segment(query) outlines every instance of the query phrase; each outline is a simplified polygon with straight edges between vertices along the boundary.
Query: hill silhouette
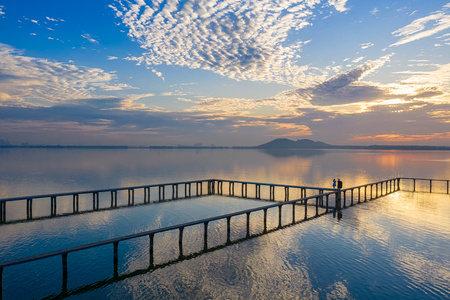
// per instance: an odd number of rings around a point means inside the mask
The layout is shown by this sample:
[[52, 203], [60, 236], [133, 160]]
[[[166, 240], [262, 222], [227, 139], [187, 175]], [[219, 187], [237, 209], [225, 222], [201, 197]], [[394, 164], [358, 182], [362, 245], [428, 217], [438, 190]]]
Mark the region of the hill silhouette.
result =
[[330, 149], [334, 146], [318, 141], [313, 141], [309, 139], [300, 139], [296, 141], [284, 138], [278, 138], [262, 145], [256, 146], [256, 148], [265, 149]]

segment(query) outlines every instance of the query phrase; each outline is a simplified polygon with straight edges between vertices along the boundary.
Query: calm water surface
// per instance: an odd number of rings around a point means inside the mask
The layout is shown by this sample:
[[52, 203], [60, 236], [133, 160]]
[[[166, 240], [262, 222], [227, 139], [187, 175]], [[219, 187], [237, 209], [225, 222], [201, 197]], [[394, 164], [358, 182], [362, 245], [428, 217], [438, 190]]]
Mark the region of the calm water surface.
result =
[[[112, 274], [112, 250], [106, 247], [69, 255], [68, 291], [80, 291], [69, 298], [96, 299], [149, 298], [160, 299], [446, 299], [450, 297], [450, 195], [400, 192], [344, 210], [342, 219], [338, 221], [330, 214], [187, 260], [111, 283], [106, 281]], [[0, 198], [214, 178], [309, 186], [331, 187], [332, 178], [340, 178], [349, 187], [396, 177], [409, 177], [450, 179], [450, 151], [289, 151], [267, 152], [252, 150], [146, 150], [0, 149]], [[0, 225], [0, 256], [2, 261], [59, 249], [259, 206], [267, 204], [260, 201], [211, 196], [37, 221]], [[33, 299], [59, 294], [61, 290], [61, 257], [14, 267], [3, 270], [3, 299]], [[148, 263], [148, 239], [140, 239], [120, 244], [119, 274], [126, 274], [145, 268]], [[160, 237], [154, 252], [164, 259], [176, 258], [177, 244], [172, 235], [168, 234]], [[186, 249], [195, 251], [202, 246], [202, 229], [194, 228], [185, 234], [191, 237]], [[24, 213], [24, 204], [8, 207], [8, 213]], [[225, 224], [214, 224], [220, 241]], [[36, 209], [49, 210], [48, 201], [42, 201]], [[232, 234], [239, 236], [240, 226]], [[99, 281], [105, 284], [91, 286]]]

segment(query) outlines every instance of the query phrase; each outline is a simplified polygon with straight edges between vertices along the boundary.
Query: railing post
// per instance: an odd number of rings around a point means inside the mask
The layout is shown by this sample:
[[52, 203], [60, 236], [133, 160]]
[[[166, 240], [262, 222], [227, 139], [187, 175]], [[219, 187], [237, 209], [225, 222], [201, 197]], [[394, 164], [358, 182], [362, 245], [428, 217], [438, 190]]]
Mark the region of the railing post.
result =
[[229, 184], [229, 196], [234, 196], [234, 182], [230, 181]]
[[159, 185], [159, 201], [165, 200], [165, 189], [164, 185]]
[[32, 205], [33, 199], [27, 199], [27, 220], [31, 220], [32, 218]]
[[197, 197], [201, 195], [199, 192], [199, 182], [196, 182], [196, 195]]
[[189, 197], [190, 199], [191, 195], [191, 183], [185, 183], [185, 197], [187, 198]]
[[285, 186], [285, 202], [289, 201], [289, 187]]
[[261, 199], [261, 186], [258, 184], [256, 184], [255, 187], [255, 198], [257, 199]]
[[416, 179], [413, 179], [413, 192], [415, 192], [415, 185]]
[[134, 189], [128, 189], [128, 205], [134, 205]]
[[178, 199], [178, 184], [172, 184], [172, 200]]
[[149, 237], [149, 266], [152, 267], [153, 267], [154, 263], [154, 234], [150, 234]]
[[352, 187], [351, 192], [351, 206], [355, 205], [354, 204], [353, 202], [354, 198], [353, 200], [354, 196], [354, 190]]
[[208, 195], [215, 194], [215, 184], [213, 180], [209, 181], [210, 188], [209, 192], [210, 194]]
[[242, 183], [241, 192], [242, 198], [247, 198], [247, 183]]
[[447, 194], [449, 194], [449, 180], [447, 180]]
[[335, 193], [335, 206], [334, 210], [337, 210], [341, 208], [341, 192], [339, 189], [339, 191]]
[[278, 209], [279, 221], [278, 228], [281, 228], [282, 224], [282, 205], [280, 205], [279, 207], [278, 205]]
[[343, 208], [347, 207], [346, 206], [346, 190], [344, 190], [340, 193], [343, 193]]
[[[200, 187], [200, 194], [198, 195], [202, 196], [203, 194], [202, 188], [203, 186], [203, 182], [199, 181], [201, 182], [197, 182], [197, 183]], [[197, 188], [198, 190], [198, 187]]]
[[327, 194], [326, 197], [326, 213], [330, 212], [329, 211], [329, 194]]
[[99, 206], [99, 199], [98, 201], [99, 196], [98, 192], [93, 192], [93, 210], [97, 210]]
[[145, 187], [144, 190], [144, 203], [150, 203], [150, 187]]
[[204, 245], [203, 249], [205, 252], [208, 248], [208, 226], [209, 222], [207, 221], [205, 222], [204, 223]]
[[367, 200], [367, 185], [365, 185], [364, 188], [365, 188], [364, 195], [364, 202], [368, 201]]
[[304, 202], [304, 220], [308, 219], [307, 218], [307, 205], [308, 199], [305, 199]]
[[77, 194], [73, 194], [73, 213], [77, 213], [79, 210], [79, 195]]
[[6, 202], [0, 202], [0, 223], [5, 223], [6, 221]]
[[432, 179], [430, 179], [430, 193], [432, 193]]
[[68, 279], [68, 274], [67, 259], [68, 253], [63, 253], [62, 256], [62, 267], [63, 277], [62, 290], [63, 294], [67, 293]]
[[183, 256], [183, 237], [184, 227], [180, 227], [179, 230], [179, 258], [182, 258]]
[[250, 212], [247, 212], [246, 215], [246, 237], [248, 238], [250, 235]]
[[117, 277], [118, 275], [118, 246], [119, 242], [114, 242], [113, 245], [113, 255], [114, 273], [114, 277]]
[[269, 200], [271, 201], [275, 201], [275, 186], [271, 185], [270, 186], [270, 195]]
[[265, 208], [264, 210], [263, 208], [264, 220], [264, 226], [263, 233], [266, 233], [267, 231], [267, 208]]
[[292, 209], [293, 207], [292, 212], [292, 224], [295, 224], [295, 214], [296, 206], [297, 202], [296, 202], [292, 204]]
[[51, 216], [53, 216], [51, 217], [56, 216], [56, 210], [57, 212], [56, 205], [56, 196], [52, 196], [51, 199]]
[[223, 181], [218, 181], [218, 193], [219, 195], [223, 195]]
[[316, 208], [316, 216], [320, 215], [319, 214], [318, 209], [319, 206], [318, 205], [319, 197], [317, 197], [315, 198], [316, 202], [315, 200], [316, 204], [315, 206]]
[[230, 244], [231, 242], [231, 224], [230, 226], [231, 221], [231, 217], [227, 217], [227, 242], [225, 243]]

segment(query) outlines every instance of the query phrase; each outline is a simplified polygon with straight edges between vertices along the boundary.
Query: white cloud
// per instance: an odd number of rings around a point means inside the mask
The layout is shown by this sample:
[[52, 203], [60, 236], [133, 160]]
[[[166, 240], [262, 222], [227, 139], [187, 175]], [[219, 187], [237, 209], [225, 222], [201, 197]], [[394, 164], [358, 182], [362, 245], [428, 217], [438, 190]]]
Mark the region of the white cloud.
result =
[[[314, 18], [314, 6], [320, 3], [320, 0], [283, 0], [279, 1], [269, 0], [252, 0], [243, 2], [239, 0], [212, 1], [206, 0], [192, 0], [183, 2], [165, 1], [119, 1], [113, 8], [116, 14], [129, 29], [128, 35], [142, 47], [145, 51], [141, 57], [129, 57], [139, 64], [145, 63], [149, 68], [163, 64], [205, 69], [236, 80], [251, 80], [296, 85], [310, 84], [317, 79], [316, 75], [308, 75], [309, 66], [300, 66], [295, 62], [305, 42], [287, 42], [288, 31], [298, 30], [311, 25], [310, 21]], [[341, 11], [345, 8], [346, 1], [332, 1], [331, 5]]]
[[90, 42], [94, 44], [99, 44], [99, 42], [93, 38], [92, 38], [90, 34], [85, 34], [81, 35], [81, 36]]
[[364, 59], [366, 57], [359, 57], [352, 60], [353, 63], [358, 63]]
[[373, 46], [374, 44], [371, 42], [367, 42], [369, 43], [365, 43], [361, 44], [361, 49], [366, 49]]
[[160, 95], [164, 96], [186, 96], [186, 93], [179, 91], [173, 91], [171, 92], [165, 92]]
[[5, 15], [5, 12], [3, 11], [4, 7], [3, 5], [0, 5], [0, 15]]
[[48, 103], [58, 103], [73, 99], [90, 98], [98, 91], [119, 90], [132, 87], [124, 84], [112, 84], [112, 81], [116, 79], [116, 75], [97, 68], [92, 68], [80, 66], [39, 58], [25, 56], [14, 48], [4, 44], [0, 44], [0, 89], [3, 94], [2, 99], [13, 100], [12, 105], [19, 105], [25, 101], [32, 102], [38, 99], [44, 100]]
[[337, 11], [342, 12], [349, 10], [349, 9], [345, 7], [347, 0], [328, 0], [328, 3], [332, 6], [334, 6]]
[[57, 22], [64, 22], [66, 21], [62, 19], [58, 19], [52, 18], [47, 16], [46, 18], [48, 21]]
[[443, 7], [443, 10], [435, 12], [425, 17], [417, 19], [408, 25], [401, 28], [393, 32], [392, 34], [398, 37], [401, 37], [400, 40], [390, 46], [396, 46], [404, 44], [428, 37], [447, 29], [450, 28], [450, 16], [448, 13], [448, 8], [449, 8], [448, 4]]
[[371, 12], [370, 10], [370, 14], [375, 15], [379, 12], [379, 9], [375, 7]]
[[151, 70], [151, 71], [163, 80], [165, 80], [162, 73], [154, 69]]
[[107, 60], [116, 60], [119, 58], [115, 56], [109, 56], [108, 55]]

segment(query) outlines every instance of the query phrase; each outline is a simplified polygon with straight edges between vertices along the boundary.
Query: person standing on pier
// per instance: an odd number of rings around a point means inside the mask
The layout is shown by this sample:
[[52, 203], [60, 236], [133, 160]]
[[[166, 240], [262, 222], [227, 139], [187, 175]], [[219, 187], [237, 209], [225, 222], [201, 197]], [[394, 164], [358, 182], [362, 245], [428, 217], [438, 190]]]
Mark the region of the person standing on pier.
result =
[[333, 184], [332, 185], [333, 189], [336, 189], [336, 179], [333, 179]]
[[339, 179], [338, 178], [337, 185], [337, 186], [339, 190], [342, 189], [343, 185], [342, 181]]

